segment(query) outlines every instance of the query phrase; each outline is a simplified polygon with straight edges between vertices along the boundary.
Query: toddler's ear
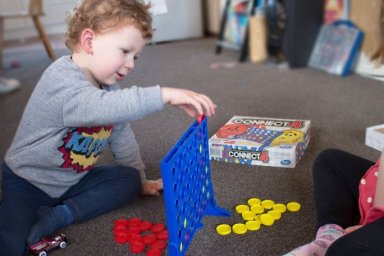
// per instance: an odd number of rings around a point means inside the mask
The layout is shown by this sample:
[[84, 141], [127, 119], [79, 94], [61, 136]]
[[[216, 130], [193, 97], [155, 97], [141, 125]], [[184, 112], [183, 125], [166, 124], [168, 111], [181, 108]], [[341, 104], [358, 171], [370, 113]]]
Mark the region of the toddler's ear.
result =
[[86, 28], [88, 29], [83, 30], [83, 31], [81, 34], [81, 46], [84, 51], [89, 54], [92, 54], [93, 52], [93, 41], [95, 34], [93, 30]]

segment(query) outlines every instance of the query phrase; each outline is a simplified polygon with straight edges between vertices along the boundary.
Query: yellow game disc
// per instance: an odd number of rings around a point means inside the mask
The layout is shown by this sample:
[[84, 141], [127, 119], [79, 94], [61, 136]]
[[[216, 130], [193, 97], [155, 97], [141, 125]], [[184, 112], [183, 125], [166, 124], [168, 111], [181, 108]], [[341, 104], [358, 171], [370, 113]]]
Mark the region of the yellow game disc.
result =
[[257, 205], [261, 204], [261, 200], [258, 198], [251, 198], [247, 201], [249, 206]]
[[279, 203], [276, 204], [272, 206], [274, 207], [272, 207], [273, 209], [282, 213], [286, 212], [286, 207], [287, 209], [286, 205]]
[[267, 226], [270, 226], [274, 224], [274, 217], [273, 219], [272, 215], [268, 214], [262, 214], [261, 216], [260, 214], [260, 219], [261, 223]]
[[235, 207], [237, 213], [240, 214], [241, 214], [246, 211], [249, 211], [249, 207], [246, 205], [237, 205], [236, 208]]
[[251, 231], [255, 231], [259, 229], [260, 229], [260, 223], [261, 225], [260, 221], [252, 220], [251, 221], [247, 221], [246, 224], [247, 229]]
[[261, 203], [262, 206], [266, 209], [272, 209], [272, 208], [275, 203], [274, 201], [270, 200], [263, 200]]
[[251, 211], [255, 213], [256, 214], [260, 214], [264, 212], [264, 207], [261, 205], [254, 205], [251, 207]]
[[243, 220], [247, 221], [252, 220], [254, 220], [255, 216], [255, 213], [251, 211], [244, 211], [242, 214], [242, 216]]
[[301, 209], [301, 205], [297, 202], [289, 202], [287, 205], [287, 209], [292, 212], [296, 212], [300, 210]]
[[246, 225], [242, 223], [236, 223], [238, 224], [234, 224], [232, 227], [233, 232], [237, 234], [242, 234], [246, 233], [247, 229]]
[[231, 233], [231, 226], [227, 224], [221, 224], [217, 226], [216, 229], [217, 233], [220, 235], [227, 235]]
[[279, 220], [281, 217], [281, 212], [280, 212], [276, 210], [271, 210], [267, 212], [269, 213], [267, 214], [270, 214], [274, 219], [275, 220]]

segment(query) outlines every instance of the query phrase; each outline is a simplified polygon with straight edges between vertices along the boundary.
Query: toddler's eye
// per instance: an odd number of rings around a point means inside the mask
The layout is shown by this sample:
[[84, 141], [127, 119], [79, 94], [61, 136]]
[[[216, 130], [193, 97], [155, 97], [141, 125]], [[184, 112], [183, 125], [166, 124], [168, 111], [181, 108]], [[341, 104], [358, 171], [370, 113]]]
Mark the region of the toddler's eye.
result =
[[134, 56], [134, 58], [136, 61], [139, 57], [140, 56]]
[[122, 49], [122, 52], [125, 54], [127, 54], [131, 51], [127, 50]]

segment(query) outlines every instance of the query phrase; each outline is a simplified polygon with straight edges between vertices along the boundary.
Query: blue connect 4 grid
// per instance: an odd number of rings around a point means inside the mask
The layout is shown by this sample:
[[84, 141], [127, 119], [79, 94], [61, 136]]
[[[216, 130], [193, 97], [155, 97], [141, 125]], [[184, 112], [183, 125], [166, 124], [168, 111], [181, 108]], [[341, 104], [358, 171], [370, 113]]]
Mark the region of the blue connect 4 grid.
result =
[[214, 197], [213, 188], [211, 180], [208, 141], [208, 130], [207, 119], [205, 116], [201, 122], [195, 121], [182, 136], [161, 162], [161, 170], [164, 188], [167, 226], [169, 235], [168, 255], [172, 256], [185, 254], [197, 230], [203, 227], [202, 220], [205, 215], [230, 216], [230, 212], [217, 206]]
[[248, 128], [247, 132], [235, 136], [234, 139], [242, 139], [251, 141], [262, 144], [263, 146], [264, 147], [269, 146], [275, 138], [279, 137], [284, 132], [272, 130], [260, 128], [251, 127], [249, 128]]

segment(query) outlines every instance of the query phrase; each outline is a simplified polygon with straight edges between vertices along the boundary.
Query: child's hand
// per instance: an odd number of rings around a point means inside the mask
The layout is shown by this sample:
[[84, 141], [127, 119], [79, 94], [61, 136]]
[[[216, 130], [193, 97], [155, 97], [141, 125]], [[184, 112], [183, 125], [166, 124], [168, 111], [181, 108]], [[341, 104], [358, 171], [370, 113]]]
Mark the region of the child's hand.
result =
[[141, 191], [140, 193], [145, 196], [159, 196], [161, 191], [163, 190], [163, 184], [162, 179], [157, 179], [159, 180], [149, 180], [145, 181], [142, 185]]
[[192, 117], [196, 117], [196, 111], [198, 115], [212, 116], [215, 112], [216, 106], [209, 97], [203, 94], [196, 93], [196, 92], [184, 89], [171, 88], [167, 87], [162, 87], [162, 96], [164, 104], [170, 104], [178, 107], [182, 109], [188, 113]]
[[348, 234], [362, 227], [362, 225], [355, 225], [357, 226], [352, 226], [345, 229], [345, 234]]

